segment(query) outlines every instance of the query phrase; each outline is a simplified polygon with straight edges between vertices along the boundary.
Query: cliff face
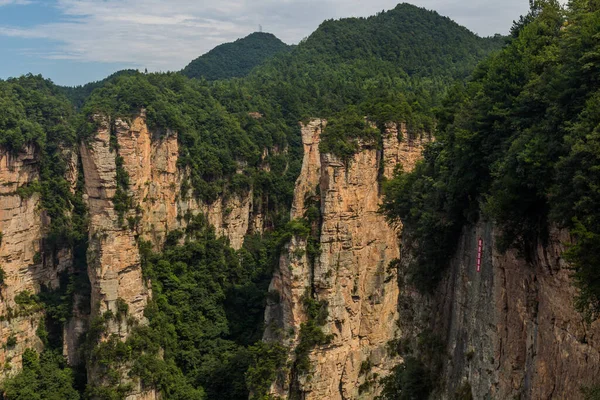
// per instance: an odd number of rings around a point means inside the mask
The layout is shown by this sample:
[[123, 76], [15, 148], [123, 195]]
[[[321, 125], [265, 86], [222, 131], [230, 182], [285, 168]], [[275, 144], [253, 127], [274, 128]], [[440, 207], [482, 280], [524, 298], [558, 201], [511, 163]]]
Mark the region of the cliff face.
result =
[[[574, 307], [573, 300], [576, 294], [570, 275], [571, 271], [561, 255], [570, 239], [565, 231], [552, 230], [547, 245], [539, 244], [528, 262], [514, 250], [503, 253], [497, 252], [495, 239], [498, 234], [491, 223], [481, 222], [475, 226], [464, 230], [455, 256], [434, 298], [425, 298], [415, 293], [407, 293], [401, 297], [401, 307], [405, 312], [400, 319], [405, 339], [425, 329], [430, 330], [446, 342], [446, 352], [443, 357], [442, 386], [435, 398], [452, 398], [460, 387], [470, 386], [474, 398], [504, 399], [508, 398], [541, 399], [563, 398], [582, 399], [581, 387], [596, 384], [600, 371], [600, 323], [587, 324]], [[477, 272], [478, 240], [483, 240], [481, 271]]]
[[[299, 343], [300, 325], [308, 319], [303, 304], [303, 296], [312, 292], [315, 300], [327, 304], [328, 316], [322, 331], [331, 337], [329, 344], [315, 348], [309, 354], [311, 368], [308, 374], [298, 374], [293, 369], [288, 377], [274, 384], [271, 392], [286, 398], [298, 390], [305, 399], [334, 399], [371, 398], [377, 390], [376, 377], [384, 376], [399, 360], [389, 356], [385, 345], [396, 336], [398, 288], [394, 272], [387, 269], [390, 262], [399, 257], [398, 227], [390, 226], [378, 211], [381, 200], [379, 177], [382, 152], [385, 165], [384, 175], [391, 175], [396, 163], [402, 162], [402, 154], [416, 159], [421, 152], [421, 146], [399, 140], [398, 130], [403, 128], [390, 123], [384, 137], [383, 151], [365, 147], [346, 164], [329, 154], [318, 154], [318, 143], [323, 121], [313, 121], [301, 128], [305, 152], [302, 175], [297, 179], [292, 218], [302, 217], [307, 208], [304, 200], [314, 192], [320, 199], [321, 222], [319, 239], [320, 253], [312, 265], [306, 255], [306, 240], [299, 237], [293, 238], [282, 255], [279, 269], [273, 279], [270, 289], [280, 294], [279, 304], [269, 304], [266, 314], [267, 327], [266, 339], [274, 340], [277, 336], [292, 348]], [[404, 169], [410, 169], [415, 163], [407, 162]]]
[[[243, 198], [235, 196], [226, 200], [220, 199], [209, 205], [200, 203], [182, 190], [187, 174], [187, 170], [178, 168], [179, 151], [176, 133], [168, 131], [162, 138], [154, 136], [147, 126], [144, 111], [130, 122], [120, 119], [111, 122], [108, 118], [98, 116], [99, 129], [91, 141], [80, 146], [80, 151], [85, 179], [85, 192], [90, 216], [88, 262], [88, 271], [92, 289], [91, 297], [92, 317], [103, 315], [107, 310], [116, 315], [120, 304], [127, 304], [128, 316], [140, 323], [145, 323], [144, 310], [151, 296], [150, 283], [143, 278], [139, 248], [139, 240], [149, 241], [155, 250], [159, 250], [169, 231], [186, 227], [186, 213], [205, 213], [210, 223], [214, 225], [218, 234], [229, 237], [232, 247], [240, 249], [244, 236], [248, 233], [252, 207], [252, 192]], [[129, 184], [124, 188], [130, 204], [120, 216], [115, 207], [115, 195], [118, 189], [119, 174], [127, 174]], [[106, 335], [117, 334], [123, 339], [127, 338], [131, 322], [128, 317], [120, 322], [108, 321]], [[156, 395], [151, 391], [146, 393], [139, 388], [129, 399], [152, 399]], [[92, 367], [90, 379], [94, 379], [94, 372]]]
[[[300, 299], [311, 285], [313, 272], [306, 252], [307, 240], [301, 237], [293, 237], [282, 252], [280, 259], [280, 268], [275, 272], [268, 291], [278, 292], [280, 300], [276, 303], [268, 305], [265, 314], [266, 327], [265, 336], [267, 340], [282, 339], [281, 332], [293, 330], [295, 332], [286, 336], [284, 341], [287, 346], [294, 347], [298, 340], [297, 329], [306, 319], [304, 308]], [[293, 220], [303, 218], [306, 210], [305, 203], [308, 198], [318, 195], [317, 190], [321, 174], [321, 162], [319, 148], [321, 131], [327, 122], [319, 119], [311, 121], [305, 125], [301, 125], [301, 130], [304, 153], [301, 173], [296, 182], [290, 218]], [[287, 389], [288, 382], [285, 388], [278, 388], [279, 394], [283, 395]]]
[[[92, 288], [92, 314], [101, 315], [107, 311], [117, 312], [117, 300], [122, 299], [129, 307], [128, 314], [139, 320], [143, 320], [143, 311], [147, 303], [150, 293], [142, 276], [140, 256], [134, 230], [124, 226], [124, 222], [120, 220], [114, 207], [113, 199], [117, 190], [117, 152], [111, 145], [111, 128], [109, 119], [102, 119], [97, 134], [90, 143], [81, 145], [81, 154], [85, 180], [85, 189], [90, 215], [88, 261], [88, 272]], [[130, 146], [121, 149], [124, 125], [121, 121], [117, 121], [117, 140], [121, 139], [119, 149], [125, 153], [132, 150]], [[133, 175], [131, 190], [136, 193], [137, 176]], [[138, 160], [131, 172], [136, 172], [140, 165]], [[123, 166], [126, 170], [126, 159], [123, 156]], [[132, 156], [127, 161], [132, 161]]]
[[[413, 339], [424, 330], [431, 330], [445, 341], [441, 386], [435, 398], [451, 398], [468, 382], [475, 398], [580, 398], [580, 386], [595, 384], [600, 372], [600, 323], [586, 324], [572, 306], [575, 294], [568, 267], [560, 256], [570, 239], [565, 232], [553, 230], [548, 244], [540, 244], [528, 262], [512, 250], [502, 255], [495, 250], [496, 232], [492, 224], [483, 222], [463, 232], [459, 247], [435, 296], [424, 297], [397, 285], [396, 269], [387, 267], [400, 256], [401, 225], [390, 225], [378, 211], [381, 200], [380, 179], [390, 178], [397, 167], [412, 170], [429, 138], [410, 136], [404, 124], [387, 124], [380, 150], [365, 146], [347, 163], [319, 151], [319, 140], [327, 121], [317, 119], [301, 126], [304, 155], [302, 170], [296, 184], [290, 219], [304, 219], [311, 207], [319, 206], [319, 219], [311, 224], [312, 237], [293, 236], [284, 249], [269, 289], [279, 294], [279, 301], [270, 300], [266, 312], [266, 340], [279, 341], [290, 347], [290, 367], [271, 388], [272, 393], [286, 398], [298, 395], [305, 399], [373, 399], [379, 391], [379, 380], [402, 360], [389, 354], [387, 346], [392, 339]], [[138, 245], [141, 238], [159, 249], [169, 231], [186, 227], [186, 213], [204, 213], [219, 235], [228, 237], [233, 248], [241, 248], [245, 234], [263, 230], [263, 219], [252, 201], [253, 194], [218, 199], [205, 205], [183, 190], [190, 172], [178, 166], [179, 151], [176, 131], [159, 136], [149, 130], [143, 113], [129, 121], [98, 117], [99, 128], [95, 136], [77, 152], [64, 150], [68, 179], [74, 192], [78, 176], [77, 164], [81, 160], [85, 181], [84, 190], [90, 216], [88, 262], [93, 317], [118, 310], [121, 299], [127, 306], [129, 316], [143, 325], [143, 311], [151, 297], [151, 284], [143, 279]], [[14, 297], [24, 292], [38, 293], [42, 287], [58, 288], [60, 274], [72, 267], [72, 253], [64, 250], [53, 256], [44, 253], [44, 235], [50, 221], [41, 208], [40, 195], [23, 190], [39, 179], [39, 157], [33, 145], [16, 154], [0, 149], [0, 263], [5, 277], [0, 289], [0, 368], [1, 378], [18, 372], [25, 348], [43, 349], [36, 332], [44, 313], [38, 308], [18, 305]], [[314, 346], [308, 353], [309, 372], [296, 371], [294, 349], [301, 341], [301, 325], [309, 321], [304, 300], [308, 296], [327, 307], [327, 317], [320, 329], [330, 338], [327, 344]], [[71, 364], [78, 363], [78, 339], [86, 330], [89, 316], [78, 314], [76, 305], [74, 318], [65, 325], [64, 352]], [[120, 172], [129, 176], [126, 193], [132, 202], [121, 218], [114, 206]], [[130, 332], [127, 319], [109, 322], [106, 334], [115, 334], [124, 340]], [[128, 399], [156, 399], [156, 392], [138, 387]], [[483, 259], [480, 273], [476, 269], [478, 239], [483, 240]], [[318, 255], [309, 254], [310, 240], [317, 240]], [[91, 382], [95, 380], [93, 367], [89, 369]]]
[[[81, 145], [80, 150], [85, 177], [85, 187], [91, 220], [90, 229], [90, 278], [93, 286], [92, 309], [100, 313], [109, 310], [116, 312], [115, 303], [119, 297], [129, 305], [129, 314], [139, 320], [143, 320], [143, 311], [151, 292], [142, 279], [137, 238], [150, 241], [156, 250], [163, 243], [169, 231], [186, 227], [185, 214], [189, 212], [193, 214], [205, 213], [220, 235], [228, 236], [233, 248], [240, 248], [248, 231], [252, 205], [251, 194], [243, 198], [234, 196], [226, 200], [220, 199], [209, 205], [199, 203], [181, 189], [188, 173], [177, 166], [179, 152], [176, 132], [167, 132], [163, 138], [154, 137], [147, 127], [144, 112], [130, 122], [118, 119], [112, 123], [106, 119], [101, 119], [100, 128], [91, 143]], [[127, 174], [129, 182], [127, 192], [131, 199], [131, 204], [121, 218], [115, 210], [113, 199], [117, 190], [117, 158], [121, 159], [121, 169]], [[112, 134], [117, 146], [111, 146], [111, 128]]]
[[36, 332], [43, 314], [36, 306], [17, 304], [14, 297], [22, 293], [38, 293], [41, 287], [56, 288], [59, 284], [59, 274], [71, 267], [70, 253], [66, 251], [59, 252], [54, 258], [43, 254], [44, 231], [50, 222], [46, 215], [40, 211], [40, 193], [28, 194], [24, 192], [28, 185], [34, 184], [39, 178], [39, 159], [35, 146], [28, 146], [16, 155], [5, 149], [0, 148], [0, 267], [5, 277], [0, 285], [0, 314], [2, 318], [0, 322], [0, 378], [16, 373], [21, 367], [22, 355], [26, 348], [42, 349], [43, 345]]

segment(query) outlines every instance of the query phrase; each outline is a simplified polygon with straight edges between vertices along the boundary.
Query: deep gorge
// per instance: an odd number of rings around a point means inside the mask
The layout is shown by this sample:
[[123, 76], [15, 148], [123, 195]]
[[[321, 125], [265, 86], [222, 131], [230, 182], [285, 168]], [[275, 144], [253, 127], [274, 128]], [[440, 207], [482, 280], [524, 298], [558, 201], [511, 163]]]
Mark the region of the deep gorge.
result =
[[[599, 30], [600, 10], [596, 2], [579, 0], [564, 8], [552, 0], [533, 4], [530, 13], [514, 24], [509, 37], [481, 38], [436, 13], [405, 4], [372, 17], [325, 21], [311, 37], [291, 49], [275, 42], [265, 43], [266, 60], [251, 71], [218, 71], [233, 79], [194, 79], [178, 73], [150, 74], [127, 70], [85, 87], [63, 88], [32, 74], [0, 83], [0, 385], [5, 399], [335, 399], [597, 399], [600, 364], [597, 245], [600, 232], [597, 215]], [[213, 70], [209, 60], [243, 55], [243, 38], [230, 50], [217, 49], [188, 71]], [[251, 41], [279, 41], [273, 35], [253, 35]]]

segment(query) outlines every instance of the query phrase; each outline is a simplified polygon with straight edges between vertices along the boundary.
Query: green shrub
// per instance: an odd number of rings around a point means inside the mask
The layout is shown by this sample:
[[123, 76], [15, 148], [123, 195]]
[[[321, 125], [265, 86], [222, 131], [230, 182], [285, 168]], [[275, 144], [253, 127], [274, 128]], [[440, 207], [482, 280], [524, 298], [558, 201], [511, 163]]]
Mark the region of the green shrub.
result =
[[74, 373], [67, 365], [66, 361], [62, 355], [48, 350], [39, 355], [31, 349], [27, 349], [23, 355], [23, 369], [16, 376], [6, 379], [3, 383], [4, 400], [38, 399], [51, 400], [80, 400], [80, 395], [74, 386], [75, 384]]
[[278, 344], [260, 342], [249, 348], [252, 357], [252, 361], [245, 375], [246, 383], [251, 395], [250, 398], [255, 400], [264, 399], [268, 392], [272, 383], [273, 383], [284, 365], [287, 358], [287, 349]]
[[587, 387], [583, 387], [581, 390], [584, 397], [584, 400], [600, 400], [600, 385], [596, 385], [596, 386]]
[[34, 294], [28, 290], [24, 290], [15, 295], [14, 300], [17, 305], [24, 307], [36, 307], [40, 305], [38, 296]]
[[7, 339], [6, 345], [8, 348], [12, 348], [16, 346], [17, 342], [17, 337], [13, 334], [11, 334]]
[[399, 365], [394, 368], [389, 376], [382, 379], [383, 389], [380, 398], [382, 400], [404, 400], [427, 399], [434, 386], [430, 372], [422, 362], [413, 357], [407, 357], [404, 361], [404, 363]]
[[359, 150], [361, 146], [378, 146], [380, 139], [380, 133], [378, 129], [373, 127], [369, 123], [356, 107], [351, 106], [341, 113], [329, 119], [328, 123], [321, 137], [319, 148], [322, 154], [328, 153], [335, 155], [345, 162], [348, 162]]
[[6, 273], [2, 267], [1, 265], [0, 267], [0, 286], [3, 286], [5, 282], [6, 278]]

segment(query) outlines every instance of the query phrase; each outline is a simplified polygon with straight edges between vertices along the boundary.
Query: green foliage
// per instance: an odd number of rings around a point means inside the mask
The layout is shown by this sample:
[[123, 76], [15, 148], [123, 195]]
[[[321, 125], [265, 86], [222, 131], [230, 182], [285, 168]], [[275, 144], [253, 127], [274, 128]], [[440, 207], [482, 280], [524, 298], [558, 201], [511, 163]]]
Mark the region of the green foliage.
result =
[[259, 342], [249, 348], [252, 359], [245, 375], [246, 383], [250, 393], [250, 400], [259, 400], [268, 399], [267, 393], [273, 381], [275, 381], [277, 374], [283, 366], [287, 358], [287, 350], [279, 344]]
[[15, 295], [14, 300], [17, 305], [24, 311], [28, 313], [30, 312], [34, 312], [41, 308], [41, 305], [38, 296], [27, 290], [24, 290]]
[[[265, 216], [265, 234], [246, 237], [242, 250], [235, 251], [200, 217], [183, 216], [190, 222], [185, 232], [170, 232], [163, 252], [155, 254], [140, 240], [144, 276], [152, 280], [153, 299], [145, 311], [150, 325], [137, 327], [128, 320], [126, 303], [117, 300], [116, 309], [92, 321], [85, 344], [87, 362], [97, 368], [109, 386], [87, 385], [85, 396], [104, 399], [122, 399], [131, 389], [119, 369], [131, 369], [131, 378], [139, 378], [143, 385], [156, 387], [166, 399], [230, 399], [265, 398], [267, 389], [286, 359], [285, 348], [260, 343], [264, 308], [270, 279], [282, 248], [294, 234], [307, 240], [307, 254], [312, 265], [318, 254], [321, 217], [318, 197], [307, 199], [308, 211], [302, 220], [288, 221], [295, 180], [301, 169], [302, 147], [297, 121], [309, 116], [330, 118], [321, 146], [327, 151], [349, 160], [359, 143], [379, 147], [380, 133], [365, 121], [365, 116], [379, 128], [388, 121], [407, 121], [411, 132], [430, 131], [434, 125], [433, 107], [438, 106], [449, 85], [469, 74], [478, 60], [503, 44], [501, 38], [482, 39], [435, 13], [404, 4], [371, 18], [326, 21], [312, 36], [290, 51], [269, 35], [253, 35], [234, 45], [221, 47], [186, 69], [189, 73], [243, 75], [260, 63], [246, 78], [211, 82], [189, 79], [179, 74], [145, 74], [125, 70], [102, 81], [77, 88], [56, 88], [51, 82], [32, 76], [0, 82], [0, 146], [16, 154], [29, 144], [40, 158], [40, 179], [17, 190], [24, 197], [40, 194], [42, 208], [51, 221], [38, 261], [51, 261], [62, 248], [73, 248], [75, 271], [73, 278], [62, 278], [60, 290], [18, 295], [20, 307], [47, 313], [37, 332], [48, 348], [38, 359], [28, 352], [28, 367], [7, 384], [14, 398], [75, 398], [73, 373], [53, 349], [61, 343], [62, 326], [72, 315], [75, 294], [90, 291], [85, 279], [87, 244], [87, 212], [82, 197], [82, 173], [74, 194], [67, 179], [69, 153], [79, 141], [88, 141], [97, 129], [96, 115], [129, 120], [144, 110], [155, 141], [177, 133], [180, 169], [190, 171], [182, 196], [193, 196], [208, 203], [224, 197], [253, 193], [253, 211]], [[327, 304], [316, 301], [310, 293], [304, 299], [309, 320], [300, 327], [300, 343], [296, 350], [298, 373], [309, 372], [308, 352], [332, 339], [320, 329], [327, 319]], [[113, 202], [121, 224], [126, 216], [133, 229], [139, 216], [128, 215], [132, 205], [128, 190], [129, 180], [112, 131], [111, 145], [116, 154], [117, 189]], [[109, 323], [126, 321], [133, 332], [125, 342], [112, 335], [99, 342]], [[212, 64], [213, 72], [191, 71], [206, 61]], [[51, 390], [51, 384], [61, 384], [60, 389]]]
[[329, 119], [328, 123], [323, 133], [319, 147], [322, 153], [330, 153], [336, 155], [346, 163], [359, 149], [361, 145], [366, 146], [377, 147], [380, 141], [379, 130], [371, 126], [364, 116], [359, 113], [357, 107], [350, 107], [343, 112]]
[[414, 400], [427, 399], [433, 388], [433, 382], [431, 374], [424, 364], [424, 363], [413, 357], [407, 357], [403, 363], [395, 367], [390, 375], [382, 379], [383, 389], [379, 399], [384, 400]]
[[105, 85], [109, 82], [121, 76], [135, 75], [139, 73], [137, 70], [128, 69], [130, 70], [121, 70], [100, 81], [92, 82], [83, 85], [72, 87], [58, 87], [59, 91], [65, 95], [77, 109], [81, 109], [86, 101], [95, 89], [97, 89]]
[[571, 229], [578, 241], [565, 255], [575, 268], [575, 281], [581, 292], [576, 304], [591, 319], [595, 319], [600, 311], [599, 260], [595, 257], [600, 231], [600, 217], [596, 205], [600, 199], [597, 188], [599, 101], [598, 90], [600, 61], [597, 38], [600, 33], [600, 12], [591, 2], [573, 0], [565, 11], [556, 1], [533, 2], [531, 13], [514, 27], [510, 45], [481, 64], [466, 85], [452, 89], [438, 114], [439, 124], [435, 142], [427, 149], [424, 160], [412, 174], [401, 174], [386, 188], [387, 198], [384, 207], [390, 218], [403, 220], [407, 247], [415, 257], [410, 272], [416, 286], [423, 290], [432, 290], [457, 245], [456, 239], [465, 225], [476, 221], [481, 211], [503, 231], [498, 241], [500, 249], [515, 248], [528, 258], [538, 242], [545, 240], [550, 222]]
[[307, 291], [302, 300], [307, 314], [307, 321], [301, 324], [297, 346], [294, 350], [296, 355], [295, 365], [295, 369], [298, 374], [306, 374], [310, 372], [310, 363], [309, 356], [310, 352], [314, 347], [329, 344], [333, 338], [333, 335], [326, 335], [320, 327], [326, 323], [328, 315], [328, 303], [325, 301], [317, 301], [311, 297], [309, 292]]
[[106, 387], [88, 387], [87, 394], [101, 392], [106, 398], [128, 392], [122, 385], [118, 371], [121, 366], [130, 366], [132, 376], [140, 379], [145, 386], [157, 388], [166, 398], [181, 399], [221, 398], [226, 399], [247, 399], [251, 389], [255, 396], [263, 396], [288, 352], [278, 345], [268, 345], [261, 342], [263, 315], [268, 284], [277, 259], [280, 233], [262, 237], [248, 237], [243, 249], [237, 252], [230, 248], [225, 238], [216, 238], [214, 230], [200, 214], [190, 219], [185, 232], [174, 232], [170, 234], [162, 253], [154, 254], [142, 244], [144, 275], [151, 279], [153, 284], [153, 299], [145, 311], [150, 326], [134, 326], [131, 336], [124, 343], [115, 335], [97, 343], [109, 319], [122, 320], [127, 312], [126, 304], [118, 299], [116, 314], [108, 313], [93, 324], [88, 335], [88, 342], [91, 346], [90, 361], [99, 368], [106, 381], [119, 390], [115, 392]]
[[600, 385], [595, 385], [597, 386], [586, 387], [582, 388], [582, 392], [584, 400], [599, 400], [600, 398]]
[[381, 396], [377, 398], [381, 400], [402, 399], [426, 399], [439, 383], [442, 370], [445, 360], [445, 346], [441, 338], [429, 330], [424, 330], [415, 338], [395, 339], [388, 343], [388, 351], [391, 356], [402, 356], [404, 363], [395, 367], [390, 375], [380, 380], [383, 387]]
[[4, 285], [6, 278], [6, 273], [2, 267], [1, 265], [0, 268], [0, 287]]
[[16, 153], [20, 151], [29, 143], [34, 143], [39, 146], [50, 145], [57, 140], [63, 143], [73, 143], [75, 136], [73, 131], [69, 124], [73, 111], [67, 100], [63, 97], [52, 83], [43, 79], [39, 76], [28, 75], [17, 79], [10, 79], [6, 81], [0, 81], [0, 146]]
[[5, 400], [76, 400], [80, 399], [80, 394], [73, 388], [74, 380], [74, 375], [72, 370], [67, 367], [65, 359], [61, 354], [50, 351], [45, 351], [39, 356], [32, 349], [27, 349], [23, 355], [23, 370], [15, 376], [4, 381], [2, 385]]
[[14, 348], [15, 347], [17, 343], [17, 339], [15, 335], [13, 334], [12, 334], [7, 338], [6, 347], [10, 348]]
[[400, 101], [387, 103], [392, 110], [389, 114], [406, 118], [420, 123], [420, 116], [431, 116], [431, 108], [437, 105], [448, 85], [471, 72], [478, 61], [493, 50], [500, 48], [503, 39], [483, 39], [436, 13], [402, 3], [393, 10], [367, 18], [353, 18], [326, 21], [307, 39], [301, 43], [289, 53], [277, 56], [252, 72], [245, 81], [249, 93], [260, 93], [278, 105], [288, 122], [294, 123], [307, 117], [331, 117], [351, 106], [363, 105], [364, 109], [381, 117], [387, 113], [385, 99], [394, 98]]
[[203, 78], [209, 80], [215, 80], [242, 77], [246, 76], [252, 69], [261, 64], [269, 58], [277, 54], [290, 51], [291, 47], [287, 45], [270, 33], [255, 32], [244, 38], [236, 40], [235, 42], [223, 44], [216, 47], [207, 53], [194, 60], [182, 70], [182, 74], [191, 78]]

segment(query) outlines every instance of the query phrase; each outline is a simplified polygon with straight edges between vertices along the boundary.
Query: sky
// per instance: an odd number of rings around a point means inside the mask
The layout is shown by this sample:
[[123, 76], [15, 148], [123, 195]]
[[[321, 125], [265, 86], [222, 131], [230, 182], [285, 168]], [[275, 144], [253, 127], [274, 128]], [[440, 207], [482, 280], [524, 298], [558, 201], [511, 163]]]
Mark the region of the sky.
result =
[[[222, 43], [229, 42], [258, 30], [259, 25], [288, 44], [295, 44], [312, 33], [323, 20], [355, 16], [369, 16], [395, 7], [399, 0], [116, 0], [0, 0], [0, 79], [31, 73], [40, 74], [60, 85], [78, 85], [102, 79], [116, 71], [127, 68], [153, 71], [173, 71], [181, 69], [195, 58]], [[412, 0], [412, 4], [436, 11], [451, 18], [481, 36], [508, 33], [513, 21], [528, 11], [529, 0]]]

